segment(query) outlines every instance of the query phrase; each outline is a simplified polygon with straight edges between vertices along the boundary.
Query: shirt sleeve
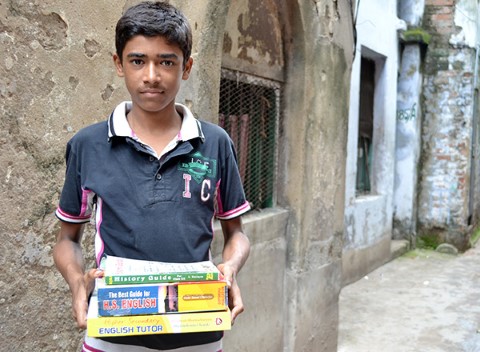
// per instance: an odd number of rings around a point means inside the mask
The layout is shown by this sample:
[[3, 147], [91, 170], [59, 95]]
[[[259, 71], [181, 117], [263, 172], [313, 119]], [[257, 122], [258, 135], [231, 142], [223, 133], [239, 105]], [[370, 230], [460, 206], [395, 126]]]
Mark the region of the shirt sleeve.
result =
[[251, 209], [250, 204], [246, 199], [240, 175], [238, 168], [236, 154], [232, 141], [228, 138], [226, 142], [226, 149], [225, 158], [221, 164], [220, 169], [220, 178], [217, 185], [217, 210], [216, 217], [221, 220], [228, 220], [242, 215]]
[[73, 223], [85, 223], [89, 221], [92, 214], [93, 202], [95, 194], [91, 191], [82, 187], [81, 171], [81, 163], [75, 150], [75, 143], [71, 141], [67, 144], [66, 153], [66, 171], [64, 184], [56, 212], [56, 217], [63, 221]]

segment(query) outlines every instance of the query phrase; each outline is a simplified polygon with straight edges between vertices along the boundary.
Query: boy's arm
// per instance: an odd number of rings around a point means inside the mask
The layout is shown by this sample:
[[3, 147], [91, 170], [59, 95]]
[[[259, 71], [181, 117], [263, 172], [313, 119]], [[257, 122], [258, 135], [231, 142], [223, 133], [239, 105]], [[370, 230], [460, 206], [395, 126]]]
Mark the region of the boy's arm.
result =
[[96, 270], [94, 269], [86, 273], [84, 271], [84, 260], [81, 245], [81, 241], [83, 233], [84, 225], [64, 222], [62, 220], [60, 232], [57, 237], [57, 241], [53, 250], [53, 256], [56, 266], [68, 284], [72, 295], [72, 310], [73, 316], [77, 323], [78, 327], [82, 328], [86, 328], [86, 316], [88, 308], [88, 297], [94, 286], [94, 278], [98, 275]]
[[229, 284], [229, 304], [232, 314], [232, 324], [238, 315], [244, 311], [244, 308], [239, 287], [236, 280], [236, 276], [245, 263], [249, 255], [250, 249], [250, 243], [246, 235], [244, 234], [242, 229], [241, 218], [239, 217], [228, 220], [222, 220], [221, 224], [224, 236], [223, 263], [219, 264], [220, 271], [224, 274], [225, 278]]

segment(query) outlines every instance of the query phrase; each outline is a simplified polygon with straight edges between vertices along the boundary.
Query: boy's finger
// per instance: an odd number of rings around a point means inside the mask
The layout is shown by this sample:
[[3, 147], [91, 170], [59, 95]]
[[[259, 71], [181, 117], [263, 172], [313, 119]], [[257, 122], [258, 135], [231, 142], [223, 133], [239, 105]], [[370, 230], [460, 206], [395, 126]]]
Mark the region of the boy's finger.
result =
[[98, 269], [91, 269], [85, 273], [85, 278], [89, 280], [94, 280], [95, 278], [99, 278], [103, 276], [103, 271]]
[[227, 265], [222, 264], [220, 265], [219, 266], [220, 271], [221, 270], [224, 277], [224, 279], [227, 283], [227, 285], [230, 289], [232, 287], [232, 283], [234, 279], [234, 273], [231, 267]]

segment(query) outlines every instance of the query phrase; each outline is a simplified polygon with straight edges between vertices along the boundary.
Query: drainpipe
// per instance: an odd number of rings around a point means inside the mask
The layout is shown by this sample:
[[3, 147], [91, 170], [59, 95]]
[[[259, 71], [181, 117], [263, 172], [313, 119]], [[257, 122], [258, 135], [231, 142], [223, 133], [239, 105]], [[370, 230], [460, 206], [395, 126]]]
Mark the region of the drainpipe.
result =
[[474, 69], [473, 94], [473, 102], [474, 100], [472, 115], [472, 125], [471, 143], [472, 147], [471, 156], [470, 186], [469, 205], [469, 215], [467, 221], [467, 225], [469, 226], [473, 224], [474, 199], [476, 179], [476, 164], [479, 162], [475, 162], [477, 155], [476, 151], [477, 143], [477, 130], [479, 122], [477, 126], [475, 119], [479, 104], [477, 96], [478, 88], [478, 71], [480, 48], [480, 44], [477, 44], [476, 48], [476, 53]]
[[474, 72], [474, 87], [473, 85], [474, 90], [477, 89], [478, 79], [478, 72], [479, 58], [480, 44], [477, 44], [476, 49], [475, 47], [476, 51], [475, 65]]

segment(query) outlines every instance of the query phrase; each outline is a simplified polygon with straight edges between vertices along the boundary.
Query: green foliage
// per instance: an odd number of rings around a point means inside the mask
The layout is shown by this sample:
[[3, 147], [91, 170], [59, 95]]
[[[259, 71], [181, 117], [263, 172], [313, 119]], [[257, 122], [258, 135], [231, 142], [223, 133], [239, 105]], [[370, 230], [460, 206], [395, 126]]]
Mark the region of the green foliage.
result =
[[423, 29], [418, 27], [416, 28], [409, 29], [401, 33], [401, 39], [405, 42], [410, 42], [422, 43], [427, 45], [429, 44], [432, 36]]
[[473, 233], [470, 240], [470, 243], [472, 247], [479, 241], [480, 237], [480, 225]]
[[416, 248], [416, 249], [409, 251], [402, 256], [402, 258], [414, 259], [419, 258], [428, 258], [433, 254], [431, 253], [435, 253], [433, 250], [429, 249], [424, 249]]
[[417, 248], [430, 249], [434, 250], [438, 247], [439, 243], [440, 245], [438, 236], [435, 234], [423, 234], [417, 238]]

